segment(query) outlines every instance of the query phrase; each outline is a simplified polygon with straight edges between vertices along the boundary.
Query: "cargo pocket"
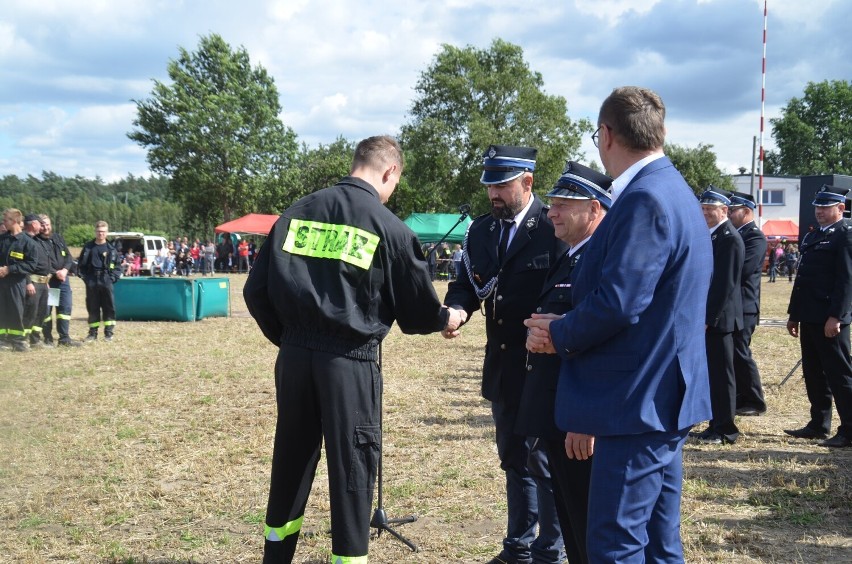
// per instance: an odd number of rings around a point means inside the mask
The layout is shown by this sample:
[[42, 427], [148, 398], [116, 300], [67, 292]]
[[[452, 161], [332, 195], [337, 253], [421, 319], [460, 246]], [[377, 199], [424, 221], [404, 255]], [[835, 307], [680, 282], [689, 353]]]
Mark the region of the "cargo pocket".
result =
[[380, 453], [381, 430], [379, 426], [359, 426], [355, 428], [353, 450], [348, 479], [347, 490], [351, 492], [360, 491], [372, 491], [375, 483], [378, 461]]

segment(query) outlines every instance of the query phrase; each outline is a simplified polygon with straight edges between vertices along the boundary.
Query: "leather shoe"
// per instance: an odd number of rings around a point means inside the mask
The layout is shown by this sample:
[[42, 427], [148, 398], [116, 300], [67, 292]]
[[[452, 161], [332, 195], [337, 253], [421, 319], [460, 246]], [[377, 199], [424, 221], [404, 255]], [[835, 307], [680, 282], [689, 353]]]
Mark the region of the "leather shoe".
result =
[[839, 434], [839, 433], [831, 438], [819, 443], [819, 446], [834, 448], [847, 448], [852, 446], [852, 440], [848, 437]]
[[736, 409], [736, 415], [743, 416], [759, 416], [765, 413], [766, 411], [765, 409], [761, 410], [754, 407], [745, 406]]
[[807, 439], [826, 439], [828, 434], [806, 426], [800, 429], [786, 430], [785, 428], [784, 432], [789, 435], [796, 438]]

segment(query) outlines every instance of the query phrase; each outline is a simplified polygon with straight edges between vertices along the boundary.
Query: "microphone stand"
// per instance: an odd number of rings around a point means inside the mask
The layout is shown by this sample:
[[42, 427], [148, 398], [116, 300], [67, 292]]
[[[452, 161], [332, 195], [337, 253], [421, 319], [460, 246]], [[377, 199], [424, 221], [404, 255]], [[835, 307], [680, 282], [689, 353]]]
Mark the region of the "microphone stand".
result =
[[[380, 437], [382, 437], [380, 444], [377, 472], [377, 507], [375, 510], [370, 522], [370, 527], [377, 529], [376, 537], [379, 538], [382, 532], [386, 531], [408, 547], [414, 552], [418, 552], [418, 547], [412, 542], [395, 530], [391, 525], [399, 525], [411, 523], [417, 520], [417, 516], [411, 515], [399, 518], [393, 518], [389, 519], [383, 505], [383, 456], [382, 452], [383, 444], [383, 423], [382, 406], [380, 405], [379, 417]], [[378, 364], [380, 374], [382, 367], [382, 346], [380, 342]], [[383, 384], [380, 396], [380, 404], [383, 399]]]
[[463, 220], [467, 217], [470, 211], [471, 207], [469, 204], [463, 204], [458, 207], [459, 214], [461, 214], [459, 218], [456, 222], [451, 228], [432, 248], [427, 255], [427, 262], [431, 255], [435, 254], [438, 248], [447, 238]]

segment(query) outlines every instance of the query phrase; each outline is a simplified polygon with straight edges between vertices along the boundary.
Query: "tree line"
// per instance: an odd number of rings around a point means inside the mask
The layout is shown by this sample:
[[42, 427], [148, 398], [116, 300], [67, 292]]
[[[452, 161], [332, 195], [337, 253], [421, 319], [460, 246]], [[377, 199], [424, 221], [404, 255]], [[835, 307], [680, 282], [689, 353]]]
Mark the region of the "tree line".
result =
[[[209, 236], [215, 225], [248, 213], [279, 213], [300, 197], [330, 185], [348, 173], [356, 141], [339, 137], [331, 143], [312, 148], [298, 142], [297, 134], [280, 120], [282, 110], [273, 78], [260, 66], [253, 66], [245, 48], [232, 49], [218, 34], [202, 37], [195, 52], [180, 48], [178, 57], [166, 64], [170, 83], [156, 81], [148, 99], [134, 100], [138, 111], [127, 136], [145, 149], [153, 176], [106, 183], [99, 179], [63, 178], [45, 171], [41, 179], [10, 176], [0, 179], [0, 206], [14, 205], [27, 211], [44, 211], [52, 216], [58, 229], [106, 219], [113, 230], [141, 230], [169, 235]], [[589, 119], [570, 119], [566, 98], [545, 92], [543, 76], [529, 67], [520, 47], [496, 38], [487, 49], [443, 45], [417, 82], [413, 102], [398, 134], [407, 158], [404, 175], [387, 207], [403, 218], [414, 212], [454, 212], [461, 203], [471, 203], [474, 215], [488, 210], [487, 196], [478, 183], [483, 151], [492, 143], [534, 146], [539, 149], [534, 190], [542, 196], [558, 177], [566, 160], [588, 161], [580, 151], [582, 137], [594, 131]], [[852, 96], [849, 83], [837, 81], [809, 85], [802, 100], [794, 99], [783, 110], [783, 117], [771, 121], [779, 149], [766, 155], [765, 172], [779, 174], [846, 173], [852, 165], [846, 140], [852, 123]], [[717, 167], [712, 145], [700, 144], [696, 149], [667, 143], [666, 152], [697, 194], [710, 184], [731, 190], [733, 181]]]

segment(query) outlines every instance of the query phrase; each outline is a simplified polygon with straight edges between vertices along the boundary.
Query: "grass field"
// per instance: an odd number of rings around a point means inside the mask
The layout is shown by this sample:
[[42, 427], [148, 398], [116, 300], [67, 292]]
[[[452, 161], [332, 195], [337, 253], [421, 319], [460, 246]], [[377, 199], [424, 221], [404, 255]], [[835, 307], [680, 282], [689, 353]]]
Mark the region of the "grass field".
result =
[[[259, 562], [275, 416], [273, 365], [276, 353], [247, 314], [240, 293], [246, 276], [231, 276], [232, 316], [190, 323], [119, 322], [114, 343], [98, 342], [80, 349], [49, 349], [25, 354], [0, 352], [0, 526], [0, 562], [118, 562], [122, 563]], [[808, 441], [790, 440], [781, 430], [805, 424], [808, 410], [800, 371], [783, 386], [778, 385], [799, 358], [798, 344], [780, 324], [764, 323], [755, 334], [753, 349], [762, 372], [769, 408], [766, 416], [739, 419], [742, 436], [735, 445], [722, 447], [686, 445], [682, 526], [687, 562], [852, 562], [852, 449], [830, 451]], [[370, 562], [483, 562], [498, 552], [505, 524], [504, 483], [495, 452], [489, 405], [478, 396], [485, 323], [478, 313], [457, 340], [406, 336], [394, 329], [384, 344], [385, 402], [385, 507], [391, 517], [416, 514], [420, 519], [399, 529], [421, 548], [415, 554], [386, 533], [371, 542]], [[325, 471], [321, 462], [295, 561], [323, 564], [331, 553]], [[780, 278], [778, 284], [764, 284], [763, 318], [784, 320], [790, 285]], [[81, 339], [86, 333], [83, 287], [75, 278], [72, 335]], [[439, 296], [446, 292], [446, 283], [438, 283]]]

